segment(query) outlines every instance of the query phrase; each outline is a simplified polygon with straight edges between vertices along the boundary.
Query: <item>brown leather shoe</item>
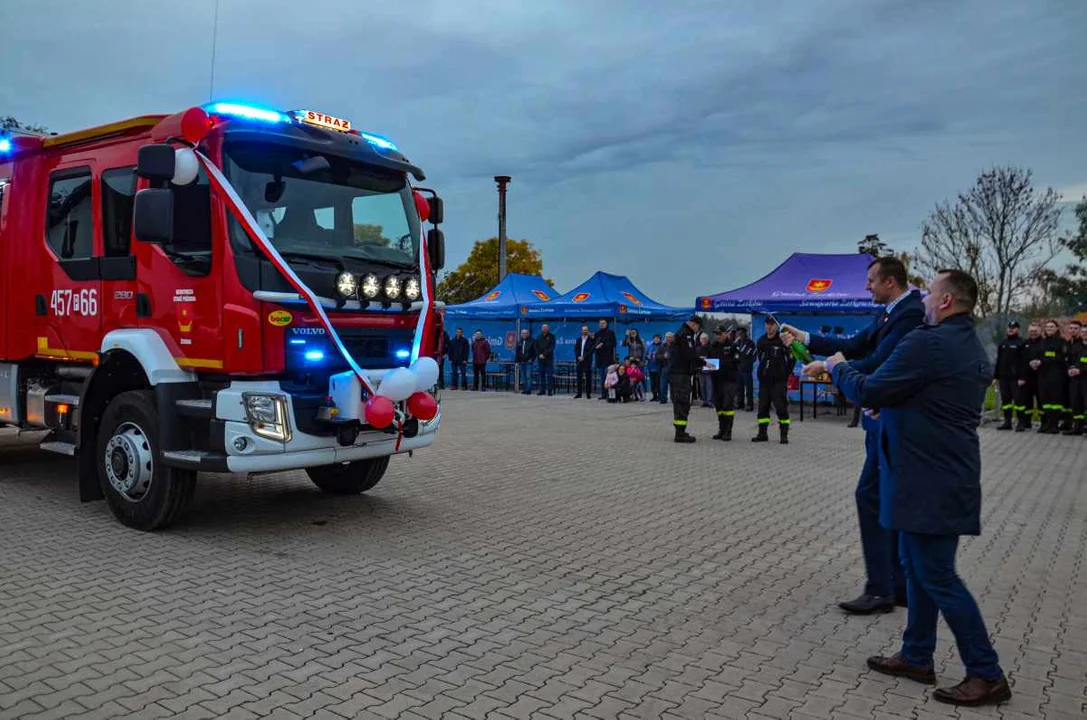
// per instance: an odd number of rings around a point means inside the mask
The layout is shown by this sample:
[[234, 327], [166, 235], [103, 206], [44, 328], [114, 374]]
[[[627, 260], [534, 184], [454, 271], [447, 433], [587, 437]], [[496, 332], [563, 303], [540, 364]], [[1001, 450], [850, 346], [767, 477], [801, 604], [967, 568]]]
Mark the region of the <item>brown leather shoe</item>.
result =
[[1011, 690], [1005, 678], [994, 681], [990, 681], [975, 677], [967, 677], [958, 685], [948, 688], [939, 688], [934, 691], [933, 696], [935, 700], [954, 705], [971, 707], [992, 704], [998, 704], [1008, 701], [1011, 697]]
[[868, 658], [867, 664], [870, 669], [883, 674], [910, 679], [923, 684], [935, 685], [935, 675], [933, 667], [920, 667], [909, 664], [901, 658], [901, 654], [897, 653], [890, 657], [875, 656]]

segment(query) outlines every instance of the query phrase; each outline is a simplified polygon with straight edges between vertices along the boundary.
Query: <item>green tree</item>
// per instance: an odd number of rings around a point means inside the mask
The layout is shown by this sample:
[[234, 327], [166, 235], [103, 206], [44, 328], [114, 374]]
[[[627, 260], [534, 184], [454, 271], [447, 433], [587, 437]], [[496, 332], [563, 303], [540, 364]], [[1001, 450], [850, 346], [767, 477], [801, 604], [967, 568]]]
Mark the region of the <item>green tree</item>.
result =
[[1040, 281], [1043, 297], [1065, 312], [1074, 313], [1087, 310], [1087, 195], [1074, 208], [1074, 214], [1078, 223], [1077, 231], [1071, 237], [1062, 237], [1059, 244], [1075, 258], [1075, 262], [1066, 266], [1064, 272], [1060, 273], [1047, 269], [1041, 274]]
[[980, 174], [972, 188], [952, 201], [946, 200], [938, 204], [923, 223], [921, 247], [914, 254], [917, 268], [931, 277], [941, 268], [954, 268], [970, 273], [979, 284], [977, 315], [983, 318], [991, 314], [1006, 315], [1027, 300], [1060, 248], [1057, 235], [1060, 211], [1057, 205], [1061, 197], [1052, 187], [1037, 193], [1032, 186], [1032, 171], [1011, 167], [997, 167]]
[[[493, 237], [485, 240], [476, 241], [466, 260], [453, 271], [445, 273], [438, 281], [437, 298], [449, 304], [463, 303], [480, 297], [499, 281], [498, 237]], [[542, 276], [543, 266], [541, 254], [529, 240], [507, 239], [507, 272]], [[549, 285], [554, 286], [552, 279], [544, 279]]]
[[383, 235], [383, 226], [375, 224], [361, 223], [356, 223], [353, 227], [353, 235], [355, 243], [361, 245], [377, 245], [385, 247], [390, 245], [391, 240]]

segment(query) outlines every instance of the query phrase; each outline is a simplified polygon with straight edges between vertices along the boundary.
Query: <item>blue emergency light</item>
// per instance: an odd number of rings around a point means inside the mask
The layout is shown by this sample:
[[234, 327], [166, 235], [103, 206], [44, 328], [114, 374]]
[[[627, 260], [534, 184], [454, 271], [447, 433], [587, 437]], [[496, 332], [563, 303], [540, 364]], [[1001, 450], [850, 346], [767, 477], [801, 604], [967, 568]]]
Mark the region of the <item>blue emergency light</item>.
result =
[[212, 114], [230, 116], [271, 123], [290, 122], [288, 116], [277, 111], [244, 104], [224, 102], [218, 102], [205, 106], [205, 110]]
[[325, 352], [318, 350], [306, 351], [304, 357], [307, 362], [314, 362], [314, 363], [323, 361], [325, 357]]
[[395, 357], [399, 360], [404, 360], [409, 358], [411, 353], [410, 350], [404, 349], [399, 349], [395, 351]]
[[5, 137], [0, 137], [0, 153], [7, 153], [11, 151], [12, 145], [10, 139]]

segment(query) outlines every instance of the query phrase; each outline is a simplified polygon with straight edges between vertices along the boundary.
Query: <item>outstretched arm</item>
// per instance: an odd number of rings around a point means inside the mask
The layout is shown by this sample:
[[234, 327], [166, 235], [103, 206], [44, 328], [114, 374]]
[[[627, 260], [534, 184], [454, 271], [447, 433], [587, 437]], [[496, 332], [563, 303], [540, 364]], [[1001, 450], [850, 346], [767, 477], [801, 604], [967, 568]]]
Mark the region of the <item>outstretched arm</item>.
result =
[[865, 407], [893, 407], [909, 399], [930, 381], [933, 370], [933, 337], [925, 331], [907, 334], [894, 348], [887, 359], [870, 375], [857, 369], [853, 363], [840, 362], [834, 366], [831, 373], [834, 382], [848, 399]]

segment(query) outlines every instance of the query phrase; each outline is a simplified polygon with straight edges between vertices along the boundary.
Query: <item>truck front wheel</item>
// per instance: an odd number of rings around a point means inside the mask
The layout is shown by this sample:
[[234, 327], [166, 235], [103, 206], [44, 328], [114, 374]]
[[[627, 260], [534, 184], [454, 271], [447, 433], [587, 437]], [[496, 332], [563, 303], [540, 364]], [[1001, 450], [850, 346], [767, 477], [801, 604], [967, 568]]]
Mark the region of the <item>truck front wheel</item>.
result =
[[96, 462], [100, 485], [110, 509], [120, 522], [136, 529], [148, 531], [167, 527], [192, 498], [196, 481], [196, 472], [163, 466], [158, 456], [160, 450], [157, 435], [157, 413], [152, 391], [141, 390], [121, 393], [111, 400], [104, 413], [97, 434]]
[[363, 493], [373, 488], [382, 478], [388, 468], [390, 456], [315, 467], [305, 469], [314, 484], [326, 493], [341, 495], [351, 495]]

